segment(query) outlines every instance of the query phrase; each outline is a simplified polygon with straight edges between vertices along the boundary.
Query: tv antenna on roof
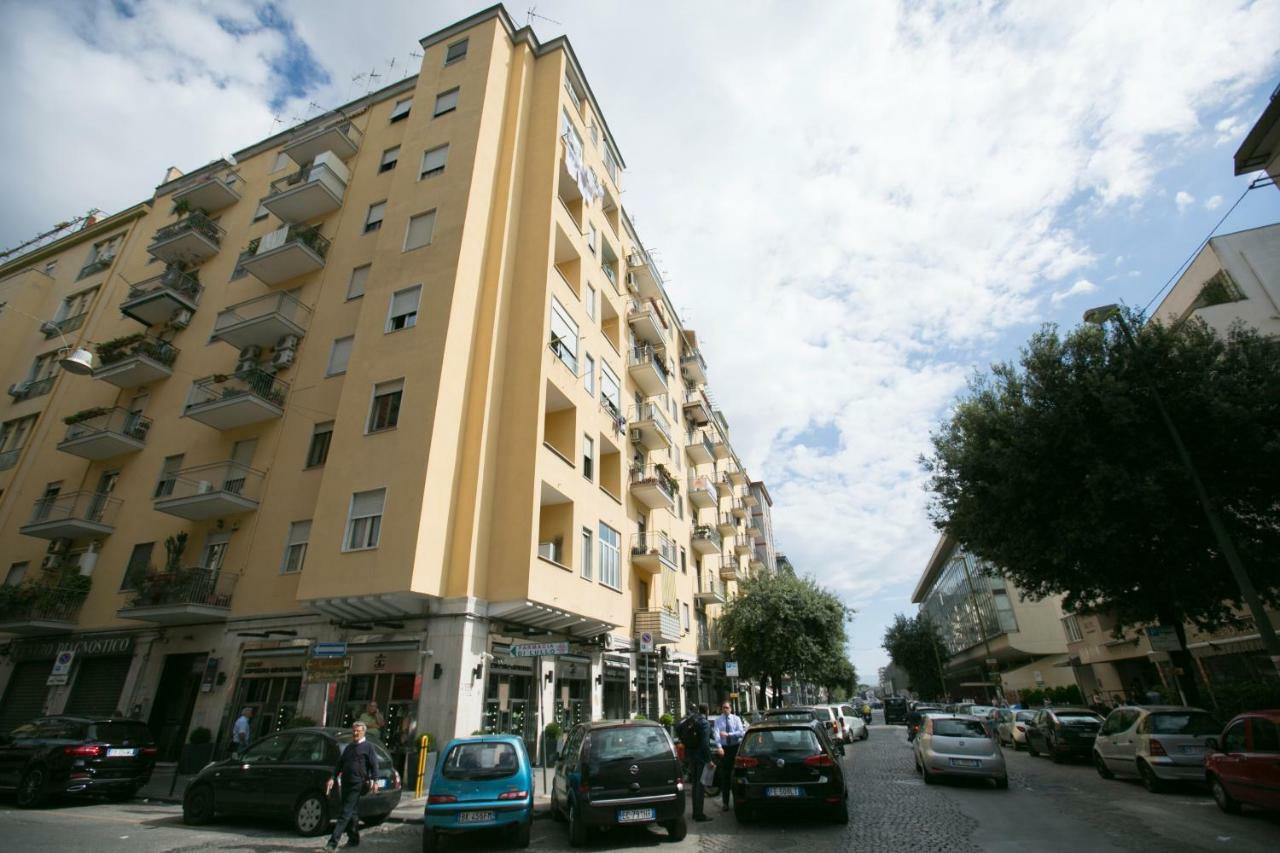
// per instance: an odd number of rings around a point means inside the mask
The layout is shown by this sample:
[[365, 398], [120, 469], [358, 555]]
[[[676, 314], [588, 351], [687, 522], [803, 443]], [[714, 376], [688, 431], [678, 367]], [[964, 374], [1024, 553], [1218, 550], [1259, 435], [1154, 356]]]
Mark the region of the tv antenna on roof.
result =
[[561, 22], [549, 18], [536, 13], [536, 5], [531, 5], [527, 11], [527, 25], [532, 26], [534, 18], [539, 19], [560, 26], [562, 26]]

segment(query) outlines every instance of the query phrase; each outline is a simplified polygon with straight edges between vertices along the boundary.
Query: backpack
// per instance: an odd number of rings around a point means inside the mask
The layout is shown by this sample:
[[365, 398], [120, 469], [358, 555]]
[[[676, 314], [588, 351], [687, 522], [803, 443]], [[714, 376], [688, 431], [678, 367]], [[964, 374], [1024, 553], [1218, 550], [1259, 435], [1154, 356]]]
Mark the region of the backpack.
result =
[[699, 723], [699, 716], [692, 714], [685, 718], [677, 725], [676, 732], [678, 738], [688, 751], [698, 751], [704, 746], [703, 728]]

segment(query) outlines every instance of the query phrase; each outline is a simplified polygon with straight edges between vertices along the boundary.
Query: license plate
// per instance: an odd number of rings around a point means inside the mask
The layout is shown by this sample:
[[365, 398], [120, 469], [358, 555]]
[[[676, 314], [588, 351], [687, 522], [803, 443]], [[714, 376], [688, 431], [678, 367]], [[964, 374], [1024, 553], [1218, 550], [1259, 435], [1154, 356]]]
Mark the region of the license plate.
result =
[[1180, 752], [1183, 754], [1203, 754], [1204, 750], [1204, 747], [1196, 745], [1185, 745], [1180, 748]]
[[137, 754], [137, 749], [131, 748], [109, 748], [107, 751], [107, 757], [135, 757]]
[[387, 788], [388, 784], [388, 780], [384, 779], [375, 779], [374, 782], [374, 790], [381, 790]]
[[464, 811], [459, 814], [459, 823], [467, 824], [491, 822], [495, 820], [495, 811]]
[[617, 820], [620, 824], [652, 821], [656, 819], [656, 810], [651, 808], [649, 809], [623, 809], [618, 811]]
[[789, 786], [787, 787], [770, 787], [765, 789], [765, 796], [771, 798], [794, 798], [803, 796], [803, 790], [799, 787]]
[[953, 758], [948, 760], [951, 766], [960, 767], [980, 767], [980, 762], [975, 759], [957, 759]]

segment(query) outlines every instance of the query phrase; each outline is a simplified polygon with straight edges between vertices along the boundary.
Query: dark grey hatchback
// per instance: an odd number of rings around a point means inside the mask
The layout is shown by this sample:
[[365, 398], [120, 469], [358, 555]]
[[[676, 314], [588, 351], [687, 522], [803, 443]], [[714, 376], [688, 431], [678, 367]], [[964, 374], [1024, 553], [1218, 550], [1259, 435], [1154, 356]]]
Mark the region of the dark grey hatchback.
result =
[[100, 795], [120, 800], [131, 799], [150, 778], [156, 759], [156, 744], [145, 723], [125, 719], [99, 719], [71, 716], [51, 716], [34, 719], [0, 736], [0, 789], [15, 790], [17, 805], [25, 808], [38, 807], [54, 796], [77, 795]]

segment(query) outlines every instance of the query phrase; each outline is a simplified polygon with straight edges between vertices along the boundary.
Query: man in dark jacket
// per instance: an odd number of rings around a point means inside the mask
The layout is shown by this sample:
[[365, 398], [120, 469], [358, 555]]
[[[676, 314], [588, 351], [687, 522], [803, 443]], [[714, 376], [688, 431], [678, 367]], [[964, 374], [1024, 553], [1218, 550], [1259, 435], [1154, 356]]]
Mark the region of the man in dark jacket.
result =
[[712, 759], [713, 751], [713, 732], [711, 724], [707, 718], [708, 708], [707, 704], [700, 704], [697, 709], [697, 714], [693, 721], [692, 729], [697, 733], [691, 741], [685, 740], [686, 755], [692, 776], [693, 794], [693, 812], [692, 816], [695, 821], [707, 821], [712, 819], [704, 813], [705, 788], [702, 782], [703, 770]]
[[371, 790], [378, 773], [378, 759], [372, 744], [366, 739], [367, 725], [357, 720], [352, 726], [353, 740], [342, 752], [334, 769], [334, 777], [329, 780], [326, 787], [326, 796], [331, 792], [336, 778], [341, 790], [341, 811], [325, 849], [335, 850], [345, 829], [349, 846], [357, 846], [359, 842], [358, 821], [358, 803], [361, 795]]

